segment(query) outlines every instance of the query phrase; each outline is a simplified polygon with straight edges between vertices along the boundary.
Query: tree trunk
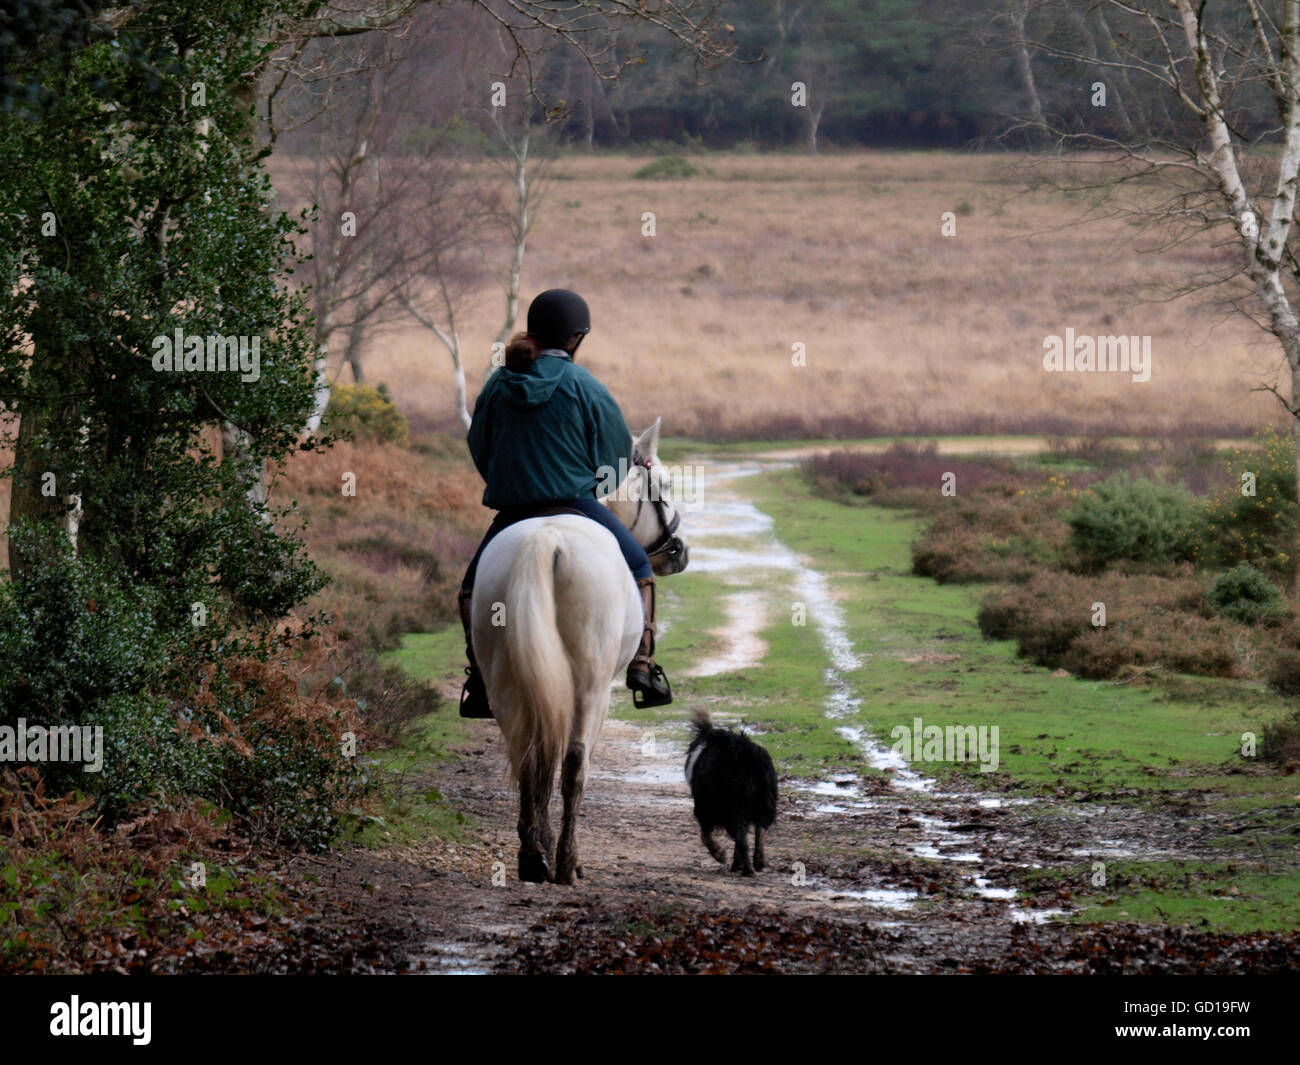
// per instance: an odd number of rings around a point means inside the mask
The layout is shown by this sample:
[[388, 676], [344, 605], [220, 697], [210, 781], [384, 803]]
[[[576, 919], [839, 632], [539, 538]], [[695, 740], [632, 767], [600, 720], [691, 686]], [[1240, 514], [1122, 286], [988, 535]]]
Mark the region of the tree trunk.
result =
[[[236, 461], [247, 462], [250, 455], [250, 438], [248, 433], [227, 422], [222, 425], [223, 462], [228, 458]], [[268, 497], [265, 465], [260, 463], [244, 493], [247, 504], [266, 522], [270, 524], [271, 518], [267, 508]]]
[[[73, 514], [62, 492], [66, 474], [59, 460], [42, 441], [43, 432], [58, 415], [30, 405], [21, 413], [14, 453], [9, 520], [9, 530], [24, 522], [36, 525], [56, 525], [68, 523]], [[8, 543], [8, 561], [11, 580], [20, 581], [42, 562], [42, 556], [20, 553], [11, 533]], [[41, 494], [42, 479], [46, 473], [54, 473], [56, 490], [52, 497]], [[80, 516], [80, 500], [76, 499], [75, 512]]]
[[818, 104], [815, 108], [810, 102], [804, 109], [806, 118], [805, 127], [805, 143], [808, 150], [811, 154], [818, 154], [819, 149], [818, 142], [818, 133], [820, 122], [824, 109], [824, 104]]
[[347, 346], [344, 357], [345, 363], [351, 367], [355, 384], [365, 384], [365, 378], [362, 366], [362, 352], [365, 330], [363, 323], [358, 322], [353, 324], [349, 331]]
[[496, 339], [503, 344], [508, 341], [518, 315], [519, 289], [530, 221], [528, 211], [528, 164], [531, 133], [525, 132], [518, 147], [511, 146], [515, 159], [514, 176], [516, 199], [516, 213], [512, 227], [514, 244], [506, 285], [506, 310], [503, 325]]
[[1010, 12], [1011, 22], [1015, 32], [1015, 60], [1017, 72], [1029, 104], [1031, 119], [1040, 136], [1046, 131], [1047, 126], [1045, 117], [1032, 68], [1031, 57], [1025, 32], [1025, 25], [1027, 14], [1027, 0], [1013, 0]]

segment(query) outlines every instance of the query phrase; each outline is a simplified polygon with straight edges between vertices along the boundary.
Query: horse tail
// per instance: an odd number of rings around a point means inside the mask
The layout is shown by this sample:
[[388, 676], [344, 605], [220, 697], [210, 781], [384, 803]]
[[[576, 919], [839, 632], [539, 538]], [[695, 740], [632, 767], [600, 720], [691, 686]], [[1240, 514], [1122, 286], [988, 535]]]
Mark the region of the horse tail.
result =
[[550, 781], [567, 746], [574, 712], [574, 684], [568, 656], [559, 632], [556, 613], [555, 578], [565, 547], [559, 531], [551, 525], [541, 525], [525, 540], [513, 563], [506, 594], [505, 647], [519, 697], [518, 711], [507, 738], [512, 774], [518, 781], [527, 769], [534, 780]]

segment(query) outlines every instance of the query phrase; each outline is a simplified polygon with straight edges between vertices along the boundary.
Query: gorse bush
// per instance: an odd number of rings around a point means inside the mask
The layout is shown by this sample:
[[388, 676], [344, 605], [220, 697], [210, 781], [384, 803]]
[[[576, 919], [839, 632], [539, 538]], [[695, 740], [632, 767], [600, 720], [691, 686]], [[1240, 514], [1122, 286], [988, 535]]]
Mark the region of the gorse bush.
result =
[[409, 442], [409, 426], [406, 418], [394, 403], [385, 384], [374, 387], [362, 384], [341, 384], [333, 386], [323, 426], [328, 432], [392, 442], [404, 446]]
[[1156, 564], [1168, 564], [1191, 559], [1194, 554], [1195, 500], [1185, 488], [1156, 480], [1136, 479], [1122, 472], [1093, 486], [1080, 496], [1076, 508], [1065, 517], [1071, 531], [1070, 542], [1084, 568], [1095, 570], [1120, 561]]
[[1281, 594], [1276, 585], [1260, 570], [1248, 563], [1241, 563], [1216, 579], [1209, 593], [1209, 599], [1219, 614], [1247, 624], [1260, 624], [1279, 618], [1285, 611]]
[[1255, 435], [1255, 448], [1234, 450], [1228, 459], [1223, 480], [1206, 498], [1200, 520], [1196, 554], [1198, 562], [1211, 566], [1226, 566], [1246, 561], [1278, 578], [1290, 577], [1294, 563], [1294, 545], [1297, 535], [1296, 494], [1296, 458], [1292, 436], [1268, 427]]

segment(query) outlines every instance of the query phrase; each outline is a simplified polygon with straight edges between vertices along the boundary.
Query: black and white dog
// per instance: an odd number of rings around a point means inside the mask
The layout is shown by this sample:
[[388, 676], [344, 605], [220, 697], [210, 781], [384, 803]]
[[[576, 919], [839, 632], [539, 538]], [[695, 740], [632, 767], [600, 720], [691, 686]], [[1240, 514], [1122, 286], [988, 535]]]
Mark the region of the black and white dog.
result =
[[[695, 736], [687, 751], [685, 773], [694, 801], [694, 814], [700, 826], [702, 840], [712, 857], [722, 864], [726, 862], [726, 854], [713, 838], [714, 831], [722, 827], [735, 842], [731, 871], [750, 876], [765, 867], [764, 832], [774, 824], [777, 801], [777, 777], [770, 755], [747, 737], [731, 730], [714, 727], [707, 711], [697, 709], [693, 722]], [[752, 825], [754, 829], [754, 848], [751, 862], [746, 830]]]

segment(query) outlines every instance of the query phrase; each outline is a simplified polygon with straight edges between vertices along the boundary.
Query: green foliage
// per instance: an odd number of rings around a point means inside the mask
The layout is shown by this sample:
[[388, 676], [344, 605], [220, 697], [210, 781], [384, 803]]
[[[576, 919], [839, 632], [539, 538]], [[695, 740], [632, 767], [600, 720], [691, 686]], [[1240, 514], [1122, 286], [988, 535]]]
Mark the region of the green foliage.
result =
[[396, 406], [384, 384], [374, 387], [362, 384], [337, 384], [332, 389], [323, 427], [330, 432], [355, 436], [364, 436], [405, 446], [409, 441], [409, 426], [406, 418]]
[[1276, 619], [1284, 612], [1282, 597], [1278, 588], [1263, 572], [1247, 563], [1241, 563], [1216, 579], [1209, 594], [1209, 599], [1219, 614], [1247, 624], [1260, 624]]
[[[201, 795], [269, 823], [266, 831], [318, 844], [351, 772], [320, 736], [306, 734], [289, 700], [268, 718], [265, 689], [243, 683], [239, 671], [287, 653], [277, 622], [324, 583], [293, 529], [294, 508], [264, 505], [254, 496], [268, 466], [295, 451], [313, 403], [315, 345], [305, 298], [285, 283], [300, 225], [278, 210], [251, 131], [245, 86], [266, 60], [266, 21], [303, 13], [298, 0], [162, 0], [134, 7], [111, 40], [97, 37], [57, 61], [24, 51], [24, 77], [60, 85], [42, 102], [39, 123], [14, 115], [0, 117], [0, 228], [8, 235], [0, 256], [0, 392], [7, 414], [21, 416], [21, 436], [9, 418], [0, 443], [15, 447], [10, 582], [0, 587], [0, 721], [105, 726], [104, 773], [79, 773], [80, 766], [51, 766], [51, 778], [93, 792], [110, 815], [143, 797], [182, 793]], [[240, 370], [163, 365], [157, 355], [179, 332], [183, 338], [239, 338], [259, 356]], [[64, 532], [73, 495], [83, 507], [75, 548]], [[250, 755], [245, 730], [264, 744]], [[41, 491], [52, 473], [58, 489]]]
[[[1296, 457], [1293, 437], [1271, 427], [1256, 433], [1253, 448], [1234, 450], [1227, 461], [1223, 487], [1207, 496], [1202, 513], [1196, 553], [1199, 563], [1211, 566], [1228, 566], [1241, 562], [1248, 562], [1277, 578], [1289, 578], [1294, 564], [1294, 545], [1297, 535], [1296, 480]], [[1253, 494], [1243, 494], [1243, 487], [1249, 488], [1251, 478], [1253, 474]]]
[[[1260, 738], [1260, 755], [1267, 762], [1291, 772], [1300, 766], [1300, 707], [1282, 718], [1265, 725]], [[1271, 679], [1272, 686], [1286, 695], [1300, 695], [1300, 655], [1284, 664], [1277, 666]], [[1285, 681], [1281, 680], [1284, 673]]]
[[638, 169], [633, 175], [634, 178], [644, 180], [669, 180], [684, 179], [696, 176], [703, 172], [699, 167], [678, 155], [663, 155]]
[[1085, 567], [1095, 569], [1120, 561], [1164, 564], [1190, 559], [1194, 552], [1193, 522], [1194, 498], [1185, 488], [1155, 480], [1132, 478], [1128, 473], [1121, 473], [1095, 485], [1081, 496], [1076, 507], [1065, 519], [1071, 530], [1071, 544]]

